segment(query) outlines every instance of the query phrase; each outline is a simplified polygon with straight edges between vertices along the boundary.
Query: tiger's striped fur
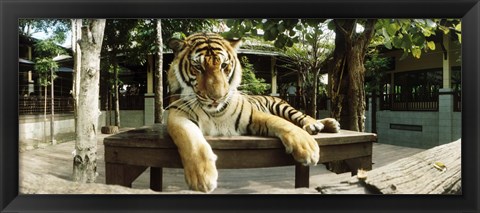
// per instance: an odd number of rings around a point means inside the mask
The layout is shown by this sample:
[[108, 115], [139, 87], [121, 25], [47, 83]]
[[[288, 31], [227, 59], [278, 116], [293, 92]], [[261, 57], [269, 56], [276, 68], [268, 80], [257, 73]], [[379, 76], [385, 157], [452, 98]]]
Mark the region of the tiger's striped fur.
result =
[[173, 39], [169, 41], [169, 46], [174, 50], [175, 56], [168, 73], [168, 80], [171, 98], [168, 110], [167, 128], [170, 135], [177, 146], [184, 166], [186, 183], [194, 190], [209, 192], [216, 188], [218, 175], [215, 165], [216, 157], [203, 135], [221, 136], [236, 135], [251, 135], [274, 136], [280, 138], [285, 146], [287, 153], [291, 153], [296, 160], [306, 165], [316, 165], [319, 159], [319, 146], [310, 134], [315, 134], [321, 131], [339, 132], [339, 124], [336, 120], [329, 118], [323, 119], [318, 121], [292, 107], [286, 102], [278, 98], [266, 96], [251, 96], [240, 93], [237, 89], [240, 84], [242, 69], [235, 50], [240, 46], [240, 41], [228, 41], [219, 35], [210, 33], [198, 33], [190, 36], [183, 40]]

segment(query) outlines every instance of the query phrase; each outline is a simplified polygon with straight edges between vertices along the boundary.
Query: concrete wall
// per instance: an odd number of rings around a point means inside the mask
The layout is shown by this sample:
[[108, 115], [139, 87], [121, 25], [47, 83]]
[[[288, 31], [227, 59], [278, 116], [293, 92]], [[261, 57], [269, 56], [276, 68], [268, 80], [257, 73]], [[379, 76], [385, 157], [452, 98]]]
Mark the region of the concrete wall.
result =
[[[422, 148], [429, 148], [456, 140], [461, 138], [461, 122], [462, 116], [461, 112], [451, 112], [451, 119], [444, 119], [445, 113], [437, 112], [404, 111], [394, 111], [384, 110], [382, 111], [377, 111], [376, 126], [377, 124], [377, 138], [379, 143], [383, 143], [404, 146]], [[372, 121], [371, 116], [371, 111], [366, 111], [366, 132], [372, 132], [371, 125]], [[397, 129], [391, 127], [392, 124], [402, 125], [413, 126], [417, 128], [421, 127], [421, 131], [405, 129]]]
[[[20, 116], [19, 121], [19, 140], [22, 141], [30, 140], [37, 141], [43, 141], [44, 135], [44, 131], [46, 132], [46, 136], [48, 141], [50, 141], [50, 118], [48, 114], [45, 129], [44, 128], [44, 115], [36, 115], [34, 116]], [[60, 136], [61, 135], [67, 134], [74, 131], [75, 126], [74, 121], [72, 115], [55, 115], [54, 132]]]
[[[378, 142], [411, 147], [426, 148], [438, 145], [438, 112], [407, 112], [385, 111], [377, 111], [377, 130]], [[391, 124], [408, 125], [412, 125], [421, 126], [421, 131], [404, 130], [394, 129], [391, 128]]]
[[[120, 123], [121, 127], [139, 127], [144, 126], [144, 111], [142, 110], [121, 110], [120, 113]], [[107, 122], [106, 117], [107, 116], [106, 111], [102, 111], [102, 113], [99, 118], [99, 126], [105, 126], [106, 122]], [[114, 124], [114, 113], [112, 110], [110, 118], [112, 125]]]
[[[19, 141], [43, 141], [44, 133], [44, 120], [43, 115], [36, 115], [34, 116], [20, 116], [19, 121]], [[64, 114], [62, 115], [55, 115], [55, 119], [54, 128], [55, 138], [60, 137], [71, 134], [75, 132], [75, 125], [74, 121], [73, 114]], [[121, 110], [120, 113], [120, 117], [121, 127], [139, 127], [144, 126], [144, 111], [140, 110]], [[100, 128], [105, 125], [106, 121], [105, 117], [107, 112], [103, 111], [99, 117], [98, 130], [100, 132]], [[47, 114], [46, 131], [46, 135], [48, 142], [50, 139], [50, 118]], [[113, 112], [112, 114], [112, 124], [113, 122]]]

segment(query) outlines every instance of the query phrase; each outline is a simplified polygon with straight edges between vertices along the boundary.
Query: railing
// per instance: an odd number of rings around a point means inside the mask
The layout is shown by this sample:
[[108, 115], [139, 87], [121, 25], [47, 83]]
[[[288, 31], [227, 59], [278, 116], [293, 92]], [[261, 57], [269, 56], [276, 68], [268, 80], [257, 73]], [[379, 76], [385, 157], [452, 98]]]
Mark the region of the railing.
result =
[[379, 95], [380, 99], [380, 110], [405, 111], [438, 111], [438, 92], [434, 92], [430, 93], [416, 93], [394, 94], [387, 94]]
[[[303, 109], [313, 107], [313, 104], [310, 102], [305, 103], [310, 106], [304, 107], [305, 104], [302, 96], [298, 96], [296, 95], [294, 96], [280, 96], [280, 98], [286, 101], [293, 107], [297, 109]], [[317, 110], [327, 110], [328, 108], [328, 97], [319, 95], [318, 97], [317, 95]]]
[[[35, 115], [44, 113], [45, 105], [45, 98], [40, 96], [31, 96], [27, 97], [19, 97], [19, 115]], [[72, 97], [54, 97], [54, 113], [73, 113], [74, 109], [74, 101]], [[47, 114], [51, 114], [51, 98], [47, 98], [46, 109]]]
[[128, 95], [124, 96], [120, 96], [119, 103], [120, 110], [144, 110], [145, 103], [145, 99], [144, 95]]
[[461, 112], [462, 107], [461, 102], [461, 93], [460, 91], [456, 91], [454, 92], [453, 93], [453, 101], [454, 105], [453, 106], [454, 112]]

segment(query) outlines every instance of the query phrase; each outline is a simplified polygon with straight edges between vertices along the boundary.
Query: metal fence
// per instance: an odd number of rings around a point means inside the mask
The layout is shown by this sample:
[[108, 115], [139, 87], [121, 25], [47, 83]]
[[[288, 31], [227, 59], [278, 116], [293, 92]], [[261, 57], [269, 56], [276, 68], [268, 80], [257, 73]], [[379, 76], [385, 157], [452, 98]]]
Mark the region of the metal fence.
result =
[[120, 96], [119, 101], [119, 106], [120, 110], [144, 110], [145, 104], [145, 97], [142, 95], [126, 95], [124, 96]]
[[[307, 103], [305, 103], [309, 106], [305, 106], [305, 104], [302, 96], [298, 96], [297, 95], [293, 96], [282, 96], [278, 97], [286, 101], [293, 107], [297, 109], [302, 109], [309, 108], [313, 106], [313, 105], [314, 104], [307, 100]], [[329, 97], [320, 95], [318, 96], [317, 97], [317, 110], [327, 110], [328, 108], [328, 98]]]
[[[41, 96], [30, 96], [26, 97], [19, 97], [19, 115], [30, 115], [43, 114], [45, 109], [45, 98]], [[54, 97], [54, 113], [74, 113], [74, 99], [71, 97]], [[47, 98], [46, 103], [46, 110], [47, 114], [51, 114], [51, 98]]]
[[[422, 93], [400, 94], [387, 94], [379, 95], [380, 101], [380, 110], [405, 111], [438, 111], [439, 103], [439, 92], [432, 92], [430, 93]], [[454, 111], [461, 111], [461, 92], [452, 92], [453, 98], [453, 107]]]

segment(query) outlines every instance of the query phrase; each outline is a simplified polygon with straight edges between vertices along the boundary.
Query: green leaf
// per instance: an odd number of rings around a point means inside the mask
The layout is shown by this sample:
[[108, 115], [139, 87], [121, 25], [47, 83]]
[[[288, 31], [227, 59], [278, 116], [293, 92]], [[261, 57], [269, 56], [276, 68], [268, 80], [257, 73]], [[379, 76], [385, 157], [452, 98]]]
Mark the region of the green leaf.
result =
[[421, 49], [419, 48], [413, 48], [412, 50], [412, 54], [415, 58], [419, 59], [417, 58], [420, 58], [421, 54]]
[[274, 38], [277, 37], [279, 32], [278, 32], [277, 28], [273, 27], [270, 29], [271, 36], [272, 35]]
[[333, 20], [332, 20], [330, 21], [329, 21], [327, 25], [328, 27], [328, 29], [333, 30], [335, 30], [335, 24]]
[[426, 19], [426, 26], [432, 28], [436, 27], [436, 23], [431, 19]]
[[404, 51], [402, 55], [399, 60], [402, 60], [408, 57], [408, 52]]
[[266, 41], [271, 41], [275, 39], [275, 36], [269, 31], [265, 31], [263, 37]]
[[424, 29], [423, 27], [422, 32], [425, 37], [429, 37], [433, 34], [431, 30], [427, 29]]
[[423, 34], [415, 33], [417, 34], [413, 34], [412, 39], [413, 44], [418, 46], [422, 46], [425, 42], [425, 36], [424, 38]]
[[391, 41], [385, 41], [384, 45], [385, 45], [386, 48], [391, 49], [392, 49], [392, 45]]
[[435, 50], [435, 42], [433, 41], [428, 41], [427, 43], [427, 47], [431, 50]]
[[448, 34], [450, 30], [448, 27], [443, 26], [439, 26], [439, 29], [443, 31], [445, 33], [443, 34]]
[[395, 26], [399, 26], [396, 23], [392, 23], [386, 26], [386, 31], [387, 31], [389, 35], [395, 35], [396, 31], [397, 33], [397, 27]]
[[402, 41], [400, 37], [396, 36], [394, 38], [393, 36], [392, 43], [394, 47], [399, 47], [397, 48], [401, 47]]
[[414, 21], [421, 24], [421, 25], [425, 25], [426, 21], [423, 19], [414, 19]]
[[461, 23], [457, 23], [459, 24], [455, 25], [455, 29], [456, 31], [461, 32]]
[[288, 39], [285, 45], [285, 46], [290, 47], [292, 47], [294, 43], [292, 39]]
[[390, 36], [387, 31], [386, 28], [382, 28], [382, 34], [386, 40], [386, 41], [390, 41], [390, 39], [391, 41]]
[[280, 23], [277, 27], [277, 28], [279, 32], [284, 32], [286, 28], [285, 27], [283, 24], [284, 23]]
[[277, 48], [283, 48], [284, 47], [284, 43], [282, 43], [278, 38], [276, 41], [275, 39], [274, 46]]
[[293, 37], [294, 35], [295, 37], [296, 32], [294, 30], [290, 30], [289, 32], [289, 36]]

